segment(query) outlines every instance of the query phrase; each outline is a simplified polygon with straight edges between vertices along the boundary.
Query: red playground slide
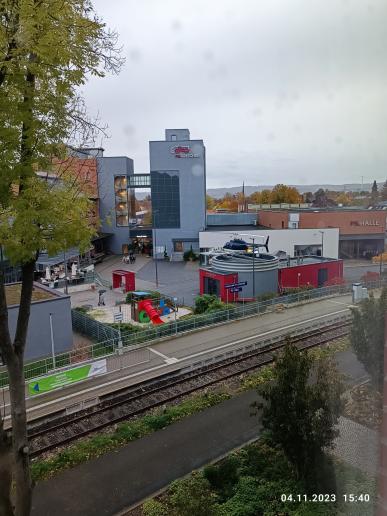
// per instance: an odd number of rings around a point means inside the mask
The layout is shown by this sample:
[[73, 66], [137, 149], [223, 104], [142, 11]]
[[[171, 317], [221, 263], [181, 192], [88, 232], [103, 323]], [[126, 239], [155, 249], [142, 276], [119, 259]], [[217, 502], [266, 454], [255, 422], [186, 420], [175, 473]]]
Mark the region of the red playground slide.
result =
[[147, 299], [149, 300], [140, 301], [138, 305], [138, 309], [139, 311], [144, 310], [148, 315], [150, 319], [153, 324], [164, 324], [164, 323], [161, 319], [157, 310], [152, 304], [151, 300]]

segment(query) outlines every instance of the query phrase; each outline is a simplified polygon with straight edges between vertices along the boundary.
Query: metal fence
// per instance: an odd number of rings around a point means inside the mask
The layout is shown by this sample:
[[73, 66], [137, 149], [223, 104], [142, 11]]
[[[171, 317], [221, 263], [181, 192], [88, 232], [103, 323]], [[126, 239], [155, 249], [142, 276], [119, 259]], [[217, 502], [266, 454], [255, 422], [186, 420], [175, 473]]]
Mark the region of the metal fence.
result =
[[[133, 351], [149, 345], [149, 344], [162, 338], [194, 331], [201, 328], [214, 326], [228, 321], [241, 319], [264, 313], [273, 312], [279, 309], [278, 305], [288, 305], [331, 296], [347, 294], [352, 292], [352, 285], [341, 285], [301, 291], [290, 295], [277, 297], [266, 301], [244, 304], [227, 309], [205, 314], [192, 316], [161, 325], [152, 326], [144, 330], [138, 327], [132, 331], [122, 331], [122, 343], [124, 347]], [[73, 309], [72, 318], [74, 330], [96, 341], [96, 343], [55, 356], [56, 368], [64, 367], [86, 361], [94, 358], [111, 355], [117, 353], [119, 346], [119, 331], [108, 325], [95, 320], [83, 313]], [[30, 379], [45, 375], [53, 371], [53, 361], [51, 357], [30, 363], [25, 366], [25, 379]], [[370, 290], [387, 285], [387, 280], [383, 279], [363, 284]], [[8, 386], [8, 377], [4, 368], [0, 368], [0, 387]]]
[[112, 284], [110, 281], [103, 278], [102, 277], [99, 273], [95, 272], [95, 282], [104, 287], [108, 289], [110, 289], [112, 288]]
[[75, 309], [72, 309], [72, 324], [73, 330], [83, 335], [87, 336], [98, 343], [106, 340], [118, 338], [118, 331], [112, 327], [106, 324], [100, 322]]
[[[266, 301], [261, 301], [253, 303], [243, 303], [230, 308], [200, 315], [190, 316], [162, 325], [151, 327], [145, 330], [132, 332], [122, 332], [122, 338], [124, 345], [135, 345], [186, 332], [193, 331], [205, 327], [210, 327], [228, 321], [241, 319], [277, 310], [279, 305], [288, 305], [331, 296], [347, 294], [352, 292], [352, 285], [338, 285], [336, 286], [326, 287], [301, 291], [289, 295], [276, 297]], [[370, 289], [375, 289], [387, 285], [387, 280], [378, 280], [365, 284]]]

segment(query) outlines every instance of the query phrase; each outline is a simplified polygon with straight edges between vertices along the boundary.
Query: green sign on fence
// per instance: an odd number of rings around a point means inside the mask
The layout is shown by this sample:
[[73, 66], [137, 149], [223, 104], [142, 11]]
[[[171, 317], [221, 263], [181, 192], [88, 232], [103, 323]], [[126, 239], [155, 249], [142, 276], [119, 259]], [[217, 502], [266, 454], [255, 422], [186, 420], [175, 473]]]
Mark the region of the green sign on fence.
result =
[[70, 369], [34, 380], [28, 383], [28, 389], [29, 395], [35, 395], [51, 391], [58, 388], [95, 376], [99, 374], [106, 373], [107, 370], [106, 359], [82, 366]]

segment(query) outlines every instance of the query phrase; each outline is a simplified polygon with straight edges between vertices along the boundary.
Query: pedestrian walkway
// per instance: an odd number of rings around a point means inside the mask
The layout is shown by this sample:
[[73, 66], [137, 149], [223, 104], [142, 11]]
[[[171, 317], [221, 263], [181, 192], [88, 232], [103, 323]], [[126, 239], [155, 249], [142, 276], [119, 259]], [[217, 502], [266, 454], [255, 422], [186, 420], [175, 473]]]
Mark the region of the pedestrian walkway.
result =
[[348, 463], [366, 473], [376, 475], [378, 464], [378, 434], [379, 433], [349, 419], [342, 417], [340, 420], [339, 429], [340, 433], [335, 443], [334, 454]]
[[136, 255], [136, 260], [133, 264], [122, 262], [123, 255], [112, 255], [105, 258], [103, 262], [96, 265], [95, 270], [102, 278], [111, 282], [112, 280], [112, 271], [116, 269], [131, 271], [136, 273], [149, 263], [152, 263], [152, 259], [145, 255]]
[[52, 479], [38, 483], [34, 491], [32, 516], [90, 516], [113, 515], [153, 494], [166, 486], [172, 481], [183, 476], [259, 436], [259, 418], [250, 416], [250, 404], [258, 398], [255, 392], [248, 392], [188, 418], [98, 458], [59, 474]]

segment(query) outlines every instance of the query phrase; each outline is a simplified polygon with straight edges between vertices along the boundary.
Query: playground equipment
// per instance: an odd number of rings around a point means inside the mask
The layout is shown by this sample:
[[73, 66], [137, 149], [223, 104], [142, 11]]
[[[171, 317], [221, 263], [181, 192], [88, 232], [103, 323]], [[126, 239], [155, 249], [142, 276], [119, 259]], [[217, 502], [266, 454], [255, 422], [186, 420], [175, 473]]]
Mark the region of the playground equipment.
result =
[[166, 296], [162, 298], [154, 297], [150, 292], [137, 291], [132, 292], [131, 309], [131, 315], [133, 320], [142, 323], [147, 323], [151, 321], [154, 324], [164, 324], [164, 321], [161, 320], [160, 316], [167, 315], [172, 312], [177, 312], [177, 308], [173, 300]]
[[152, 305], [152, 301], [148, 299], [147, 300], [141, 301], [140, 302], [138, 306], [138, 308], [140, 312], [140, 317], [142, 311], [145, 311], [149, 318], [153, 324], [163, 324], [163, 322], [160, 317], [158, 310]]
[[122, 270], [114, 270], [112, 273], [112, 283], [113, 289], [123, 287], [125, 293], [127, 292], [135, 290], [135, 273], [130, 271]]

